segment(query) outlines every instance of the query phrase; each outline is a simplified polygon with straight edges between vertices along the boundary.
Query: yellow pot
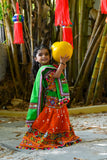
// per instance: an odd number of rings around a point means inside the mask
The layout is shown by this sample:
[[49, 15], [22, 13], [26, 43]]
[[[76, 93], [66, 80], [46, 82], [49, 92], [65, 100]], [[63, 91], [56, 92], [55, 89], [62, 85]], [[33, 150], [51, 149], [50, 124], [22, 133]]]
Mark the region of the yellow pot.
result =
[[65, 41], [60, 41], [62, 42], [57, 42], [53, 43], [51, 47], [52, 51], [52, 56], [55, 61], [60, 62], [60, 56], [64, 57], [66, 55], [70, 57], [69, 60], [72, 56], [73, 52], [73, 48], [71, 44]]

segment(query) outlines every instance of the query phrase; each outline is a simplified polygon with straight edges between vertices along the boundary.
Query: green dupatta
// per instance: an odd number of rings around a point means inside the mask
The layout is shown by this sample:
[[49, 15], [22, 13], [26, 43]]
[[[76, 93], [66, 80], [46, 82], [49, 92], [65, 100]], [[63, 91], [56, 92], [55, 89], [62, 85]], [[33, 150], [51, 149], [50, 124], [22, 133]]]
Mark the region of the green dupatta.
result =
[[[40, 69], [38, 71], [34, 84], [31, 96], [30, 101], [29, 107], [26, 120], [26, 123], [31, 126], [32, 124], [39, 115], [40, 113], [43, 109], [43, 89], [45, 86], [45, 82], [44, 78], [43, 78], [46, 73], [51, 70], [56, 70], [57, 68], [51, 65], [47, 65], [40, 67]], [[59, 105], [60, 105], [62, 101], [68, 101], [69, 97], [69, 88], [67, 82], [66, 82], [63, 74], [62, 73], [59, 79], [55, 78], [56, 87], [57, 91], [57, 95], [59, 100]]]

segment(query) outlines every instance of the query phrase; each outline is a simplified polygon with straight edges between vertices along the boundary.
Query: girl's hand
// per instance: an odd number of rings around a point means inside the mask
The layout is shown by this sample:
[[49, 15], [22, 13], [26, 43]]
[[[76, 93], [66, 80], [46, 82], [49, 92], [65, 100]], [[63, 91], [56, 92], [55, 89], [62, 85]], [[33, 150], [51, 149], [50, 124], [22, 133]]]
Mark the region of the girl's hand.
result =
[[60, 57], [60, 64], [55, 73], [53, 77], [55, 78], [59, 78], [61, 74], [63, 71], [63, 69], [67, 68], [66, 67], [66, 63], [69, 59], [70, 57], [66, 55], [64, 57]]
[[66, 62], [69, 60], [70, 57], [66, 55], [64, 57], [60, 56], [60, 63], [65, 64], [66, 66]]

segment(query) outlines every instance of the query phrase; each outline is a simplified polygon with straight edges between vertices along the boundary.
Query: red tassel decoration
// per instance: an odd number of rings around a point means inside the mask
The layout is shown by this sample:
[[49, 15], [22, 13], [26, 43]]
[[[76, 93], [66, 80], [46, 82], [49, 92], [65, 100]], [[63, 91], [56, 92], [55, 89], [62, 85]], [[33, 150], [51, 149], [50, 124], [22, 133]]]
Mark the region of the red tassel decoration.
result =
[[63, 27], [63, 41], [65, 41], [69, 42], [72, 46], [73, 48], [73, 36], [72, 29], [69, 25], [68, 27]]
[[107, 14], [107, 0], [101, 0], [101, 13], [103, 14]]
[[19, 5], [17, 1], [16, 4], [16, 13], [19, 14]]
[[[103, 14], [107, 14], [107, 0], [101, 0], [101, 13]], [[105, 22], [107, 23], [107, 18], [106, 16]]]
[[14, 44], [19, 44], [24, 43], [23, 37], [22, 24], [21, 22], [18, 22], [14, 23]]
[[17, 44], [19, 44], [24, 43], [23, 36], [23, 28], [22, 23], [24, 19], [23, 14], [22, 16], [19, 12], [19, 5], [17, 1], [16, 4], [16, 9], [17, 15], [16, 13], [12, 19], [14, 22], [14, 42], [12, 43]]
[[67, 26], [70, 24], [71, 24], [69, 15], [69, 11], [68, 0], [56, 0], [55, 16], [55, 26], [61, 25], [60, 26], [62, 25]]

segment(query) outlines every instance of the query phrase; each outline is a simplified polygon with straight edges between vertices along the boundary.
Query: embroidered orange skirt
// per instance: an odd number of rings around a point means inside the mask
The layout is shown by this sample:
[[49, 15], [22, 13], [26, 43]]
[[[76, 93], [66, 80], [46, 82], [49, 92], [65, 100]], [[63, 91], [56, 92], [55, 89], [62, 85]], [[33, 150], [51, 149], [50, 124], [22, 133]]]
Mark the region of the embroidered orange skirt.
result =
[[23, 148], [29, 149], [27, 148], [34, 149], [44, 149], [57, 148], [65, 146], [72, 145], [73, 143], [77, 143], [80, 141], [81, 141], [78, 136], [76, 136], [72, 127], [70, 123], [68, 111], [66, 105], [61, 108], [58, 109], [54, 108], [44, 107], [43, 111], [41, 112], [39, 116], [35, 121], [32, 126], [32, 130], [29, 132], [27, 132], [23, 138], [23, 139], [18, 148], [20, 148], [25, 149]]

